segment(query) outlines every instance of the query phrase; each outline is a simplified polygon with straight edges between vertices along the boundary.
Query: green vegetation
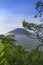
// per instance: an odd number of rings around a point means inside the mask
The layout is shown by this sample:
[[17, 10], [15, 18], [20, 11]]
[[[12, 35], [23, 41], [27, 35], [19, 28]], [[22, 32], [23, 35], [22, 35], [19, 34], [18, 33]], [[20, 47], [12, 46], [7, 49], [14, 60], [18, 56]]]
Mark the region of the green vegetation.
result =
[[[38, 39], [41, 43], [42, 46], [43, 42], [43, 25], [41, 24], [29, 23], [25, 21], [23, 21], [23, 26], [24, 28], [34, 32], [36, 34], [36, 38], [31, 36], [32, 35], [28, 35], [28, 37], [35, 39]], [[35, 36], [34, 34], [33, 36]], [[41, 34], [40, 35], [40, 33], [41, 33]], [[40, 45], [39, 46], [40, 48]]]
[[[10, 41], [9, 37], [10, 37], [11, 39], [14, 39], [12, 38], [12, 35], [9, 35], [9, 36], [0, 35], [0, 39], [1, 39], [1, 41], [0, 41], [0, 65], [43, 65], [43, 52], [42, 51], [38, 50], [38, 48], [34, 49], [29, 52], [25, 51], [25, 49], [23, 47], [18, 45], [18, 46], [15, 46], [15, 45], [14, 46], [12, 45], [13, 44], [7, 41]], [[5, 40], [2, 39], [7, 38]], [[14, 42], [15, 40], [12, 41]], [[2, 40], [4, 41], [2, 42]], [[6, 42], [5, 41], [6, 40]], [[7, 40], [6, 40], [7, 39]]]
[[10, 44], [9, 43], [7, 44], [4, 43], [4, 44], [0, 42], [0, 65], [43, 65], [43, 52], [38, 50], [39, 49], [33, 49], [33, 50], [29, 52], [25, 51], [25, 49], [21, 46], [17, 45], [19, 46], [14, 46], [14, 47]]
[[[22, 63], [23, 59], [23, 58], [25, 55], [24, 49], [20, 47], [16, 46], [18, 47], [14, 47], [10, 44], [4, 44], [6, 43], [2, 44], [4, 43], [0, 43], [0, 65], [16, 65]], [[22, 58], [22, 56], [23, 56], [23, 57]]]
[[17, 41], [14, 39], [14, 35], [10, 35], [4, 36], [6, 35], [0, 35], [0, 39], [2, 43], [9, 43], [13, 45], [14, 46], [13, 44], [15, 44], [13, 43]]

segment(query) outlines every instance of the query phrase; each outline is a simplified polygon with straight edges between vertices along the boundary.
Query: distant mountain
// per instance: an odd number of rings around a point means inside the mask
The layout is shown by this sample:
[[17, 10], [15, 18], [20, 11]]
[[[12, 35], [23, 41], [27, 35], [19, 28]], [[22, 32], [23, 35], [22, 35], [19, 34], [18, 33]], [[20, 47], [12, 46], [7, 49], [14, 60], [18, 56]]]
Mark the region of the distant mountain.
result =
[[16, 29], [9, 32], [9, 33], [16, 34], [22, 35], [31, 34], [31, 33], [26, 30], [22, 28], [16, 28]]
[[31, 34], [34, 38], [35, 36], [33, 34], [26, 30], [22, 28], [18, 28], [14, 30], [13, 30], [7, 33], [10, 34], [14, 34], [15, 36], [16, 41], [17, 39], [16, 45], [20, 45], [26, 48], [27, 51], [28, 49], [28, 51], [32, 49], [33, 48], [34, 48], [41, 43], [36, 39], [33, 39], [26, 36]]

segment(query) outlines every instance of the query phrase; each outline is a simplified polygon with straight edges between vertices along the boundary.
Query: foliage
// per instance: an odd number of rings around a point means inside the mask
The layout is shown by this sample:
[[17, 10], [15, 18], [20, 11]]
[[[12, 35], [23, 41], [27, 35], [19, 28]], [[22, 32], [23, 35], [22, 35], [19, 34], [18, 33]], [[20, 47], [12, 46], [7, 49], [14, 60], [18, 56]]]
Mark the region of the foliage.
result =
[[[24, 48], [22, 48], [21, 46], [15, 46], [14, 48], [11, 44], [5, 44], [5, 43], [3, 44], [3, 43], [0, 43], [0, 65], [24, 65], [25, 58], [24, 57], [25, 57], [26, 53], [25, 53]], [[23, 58], [24, 58], [24, 59]]]
[[14, 35], [10, 35], [4, 36], [6, 35], [0, 35], [0, 39], [2, 43], [9, 43], [13, 45], [16, 41], [14, 38]]
[[42, 16], [43, 10], [43, 4], [42, 0], [41, 0], [37, 2], [36, 5], [35, 9], [38, 11], [38, 15], [35, 15], [35, 18], [39, 16], [40, 18]]
[[[39, 49], [33, 49], [33, 50], [29, 52], [25, 51], [25, 49], [21, 46], [20, 45], [16, 46], [15, 45], [13, 46], [12, 44], [8, 43], [9, 40], [6, 41], [8, 42], [4, 43], [6, 42], [1, 42], [0, 40], [0, 65], [39, 65], [43, 65], [43, 52], [38, 50]], [[10, 35], [8, 36], [1, 35], [0, 38], [2, 41], [4, 38], [5, 37], [6, 38], [7, 37], [7, 39], [9, 39], [8, 37], [11, 36], [9, 37], [13, 37]], [[3, 41], [7, 40], [5, 39], [5, 40]], [[40, 63], [41, 64], [39, 64], [39, 63]]]
[[7, 44], [3, 43], [5, 44], [1, 43], [0, 44], [0, 65], [43, 65], [43, 52], [36, 49], [31, 50], [33, 51], [27, 52], [26, 52], [24, 48], [21, 46], [17, 46], [13, 47], [11, 44]]
[[[23, 21], [23, 27], [34, 32], [35, 33], [37, 38], [33, 38], [35, 39], [38, 39], [42, 44], [43, 42], [43, 25], [41, 24], [30, 23]], [[30, 35], [30, 37], [31, 37], [31, 36]]]

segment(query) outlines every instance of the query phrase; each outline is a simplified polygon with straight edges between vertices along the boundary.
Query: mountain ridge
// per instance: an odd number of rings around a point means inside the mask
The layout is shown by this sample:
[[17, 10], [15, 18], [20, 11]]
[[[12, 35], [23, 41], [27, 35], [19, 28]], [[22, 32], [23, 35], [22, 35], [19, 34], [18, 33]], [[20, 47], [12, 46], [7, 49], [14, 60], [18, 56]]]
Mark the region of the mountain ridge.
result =
[[7, 33], [18, 34], [23, 34], [21, 35], [32, 34], [30, 32], [23, 28], [17, 28]]

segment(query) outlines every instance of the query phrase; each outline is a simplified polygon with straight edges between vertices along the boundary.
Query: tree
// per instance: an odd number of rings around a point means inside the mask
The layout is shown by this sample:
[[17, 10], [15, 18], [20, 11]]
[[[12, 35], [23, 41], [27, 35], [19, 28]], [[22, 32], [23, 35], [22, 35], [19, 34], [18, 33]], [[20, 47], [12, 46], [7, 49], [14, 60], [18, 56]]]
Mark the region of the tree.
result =
[[0, 41], [3, 43], [11, 43], [9, 44], [14, 45], [14, 42], [16, 42], [15, 38], [14, 40], [14, 35], [10, 35], [4, 36], [6, 35], [0, 35]]
[[[35, 8], [38, 11], [38, 14], [34, 16], [35, 17], [36, 18], [36, 17], [39, 17], [40, 18], [40, 21], [39, 22], [41, 22], [41, 27], [39, 28], [41, 35], [38, 35], [41, 36], [41, 40], [43, 44], [43, 1], [41, 0], [38, 1], [36, 4], [36, 7]], [[36, 16], [36, 17], [35, 17]]]
[[36, 7], [35, 8], [38, 12], [37, 16], [36, 14], [35, 17], [35, 18], [38, 17], [42, 17], [43, 11], [43, 1], [41, 0], [40, 0], [36, 3]]
[[43, 12], [42, 14], [43, 10], [43, 2], [42, 1], [38, 1], [36, 4], [36, 9], [38, 12], [38, 14], [34, 16], [35, 18], [40, 17], [41, 21], [40, 19], [41, 23], [40, 24], [36, 23], [38, 24], [33, 23], [29, 23], [25, 21], [23, 21], [23, 26], [24, 28], [32, 31], [36, 34], [36, 38], [34, 38], [30, 35], [29, 37], [34, 39], [38, 39], [42, 44], [41, 44], [37, 47], [41, 47], [39, 46], [43, 44], [43, 25], [42, 20], [43, 22], [42, 17]]

